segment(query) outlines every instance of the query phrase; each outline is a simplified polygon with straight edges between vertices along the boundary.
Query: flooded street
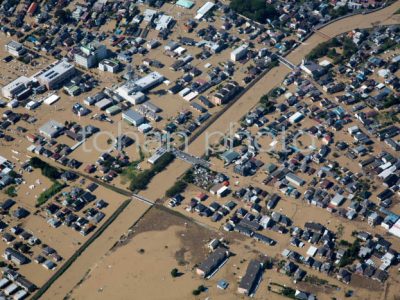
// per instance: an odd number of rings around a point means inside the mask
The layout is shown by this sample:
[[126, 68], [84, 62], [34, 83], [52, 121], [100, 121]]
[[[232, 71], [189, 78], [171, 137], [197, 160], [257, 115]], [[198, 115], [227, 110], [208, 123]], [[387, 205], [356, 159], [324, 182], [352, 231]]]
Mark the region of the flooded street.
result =
[[[290, 71], [288, 67], [281, 64], [269, 72], [262, 78], [203, 133], [189, 146], [189, 152], [194, 155], [201, 156], [205, 153], [207, 136], [215, 132], [226, 133], [229, 129], [229, 124], [233, 123], [237, 126], [240, 119], [252, 108], [257, 105], [259, 98], [270, 91], [275, 87], [279, 85]], [[400, 1], [386, 8], [370, 14], [362, 15], [362, 14], [343, 19], [333, 23], [319, 30], [324, 34], [315, 33], [308, 39], [285, 58], [298, 65], [301, 61], [313, 48], [327, 40], [326, 35], [333, 37], [345, 32], [360, 28], [366, 28], [378, 25], [400, 24], [400, 15], [393, 15], [395, 11], [400, 8]], [[167, 189], [174, 184], [175, 180], [190, 166], [180, 161], [175, 161], [166, 171], [161, 173], [154, 178], [146, 190], [141, 193], [148, 198], [155, 199], [163, 197]]]
[[[74, 263], [50, 288], [42, 299], [62, 299], [69, 291], [74, 290], [70, 298], [82, 299], [109, 298], [132, 299], [133, 295], [149, 299], [170, 299], [173, 294], [176, 300], [181, 293], [179, 289], [175, 289], [172, 285], [173, 280], [169, 275], [170, 270], [176, 266], [175, 249], [179, 249], [185, 246], [182, 241], [187, 224], [172, 224], [168, 230], [160, 231], [151, 231], [148, 235], [142, 234], [137, 236], [128, 247], [122, 248], [111, 254], [107, 252], [115, 244], [121, 235], [127, 231], [134, 221], [140, 217], [147, 208], [145, 204], [137, 201], [133, 201], [111, 225]], [[207, 137], [212, 132], [226, 133], [231, 122], [237, 127], [241, 118], [259, 102], [260, 97], [267, 93], [280, 84], [290, 71], [286, 66], [280, 65], [269, 72], [261, 79], [223, 114], [203, 133], [191, 143], [188, 150], [192, 155], [200, 156], [204, 155]], [[359, 15], [337, 21], [319, 30], [323, 34], [315, 33], [306, 41], [286, 57], [292, 63], [298, 64], [314, 47], [332, 37], [357, 28], [365, 28], [378, 25], [398, 24], [400, 15], [393, 16], [394, 12], [400, 8], [400, 1], [391, 6], [376, 12], [366, 15]], [[177, 178], [191, 166], [187, 163], [176, 159], [167, 169], [154, 177], [146, 190], [139, 193], [152, 201], [164, 197], [165, 191], [173, 185]], [[187, 274], [181, 281], [179, 286], [194, 288], [203, 282], [197, 278], [194, 278], [188, 269]], [[309, 211], [308, 207], [296, 207], [294, 214]], [[373, 292], [369, 295], [365, 295], [365, 299], [370, 298], [376, 299], [377, 295]], [[159, 269], [152, 271], [148, 270], [156, 262]], [[235, 270], [238, 260], [231, 264], [232, 274]], [[77, 283], [84, 277], [86, 283]], [[280, 283], [290, 279], [280, 278]], [[188, 299], [189, 294], [185, 294], [182, 299]], [[213, 299], [217, 299], [219, 295], [213, 295]], [[232, 282], [236, 279], [230, 274], [231, 278]], [[87, 274], [88, 270], [92, 270], [91, 274]], [[138, 252], [138, 247], [144, 250]], [[157, 219], [166, 222], [163, 218]], [[114, 284], [113, 280], [119, 283]]]

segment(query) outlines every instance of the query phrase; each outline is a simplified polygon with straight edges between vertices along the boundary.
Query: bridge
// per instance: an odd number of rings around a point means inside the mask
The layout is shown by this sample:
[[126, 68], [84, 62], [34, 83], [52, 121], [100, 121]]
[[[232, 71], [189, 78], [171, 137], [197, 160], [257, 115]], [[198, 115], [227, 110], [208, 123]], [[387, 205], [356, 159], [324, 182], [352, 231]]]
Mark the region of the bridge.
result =
[[183, 151], [177, 149], [173, 149], [172, 152], [175, 156], [175, 157], [188, 163], [194, 165], [200, 165], [208, 168], [210, 167], [210, 163], [207, 161], [201, 158], [195, 156]]
[[156, 203], [140, 195], [133, 193], [132, 196], [133, 199], [140, 201], [150, 206], [156, 205], [154, 204]]
[[291, 70], [293, 70], [297, 68], [297, 65], [294, 64], [285, 58], [279, 55], [277, 55], [279, 62], [283, 64]]
[[332, 37], [322, 32], [317, 29], [313, 29], [313, 32], [319, 35], [328, 40], [331, 40], [332, 38]]

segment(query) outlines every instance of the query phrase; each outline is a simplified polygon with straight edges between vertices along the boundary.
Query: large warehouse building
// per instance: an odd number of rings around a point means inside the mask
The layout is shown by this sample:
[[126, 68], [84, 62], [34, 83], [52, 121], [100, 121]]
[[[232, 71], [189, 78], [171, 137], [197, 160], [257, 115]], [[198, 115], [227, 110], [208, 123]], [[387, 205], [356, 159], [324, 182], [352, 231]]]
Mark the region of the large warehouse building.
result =
[[7, 98], [10, 99], [16, 98], [18, 94], [23, 93], [27, 88], [28, 90], [28, 85], [31, 81], [28, 77], [24, 76], [20, 76], [22, 77], [19, 77], [2, 88], [2, 95]]
[[141, 103], [146, 100], [144, 93], [145, 92], [155, 86], [163, 82], [164, 76], [157, 72], [153, 72], [135, 81], [128, 81], [124, 84], [118, 88], [114, 91], [123, 98], [128, 101], [135, 105]]
[[62, 83], [71, 78], [75, 73], [75, 67], [69, 63], [63, 60], [54, 63], [47, 68], [43, 70], [37, 74], [35, 76], [40, 83], [44, 85], [49, 89], [56, 89], [60, 87]]

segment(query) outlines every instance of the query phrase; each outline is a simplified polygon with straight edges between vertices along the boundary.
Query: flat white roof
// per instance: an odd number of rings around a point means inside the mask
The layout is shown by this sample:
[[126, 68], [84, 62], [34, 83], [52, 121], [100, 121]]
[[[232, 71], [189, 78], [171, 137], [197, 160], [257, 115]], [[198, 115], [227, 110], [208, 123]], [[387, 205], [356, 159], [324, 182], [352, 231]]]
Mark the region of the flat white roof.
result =
[[5, 163], [8, 161], [5, 157], [1, 156], [0, 157], [0, 165], [4, 164]]
[[107, 98], [106, 98], [104, 99], [103, 99], [96, 103], [95, 106], [99, 108], [102, 108], [106, 106], [111, 104], [113, 102]]
[[331, 200], [330, 202], [332, 205], [339, 206], [343, 203], [345, 199], [344, 196], [340, 195], [341, 194], [336, 194]]
[[246, 44], [244, 44], [240, 46], [233, 50], [231, 53], [235, 55], [240, 53], [248, 48], [248, 45]]
[[7, 90], [11, 91], [22, 84], [26, 84], [30, 82], [31, 81], [28, 77], [24, 76], [21, 76], [19, 77], [3, 87], [3, 90]]
[[178, 0], [176, 3], [176, 5], [189, 9], [193, 7], [194, 6], [194, 2], [187, 0]]
[[320, 62], [319, 65], [325, 67], [331, 65], [331, 62], [328, 60], [324, 60]]
[[54, 94], [46, 98], [43, 102], [48, 105], [51, 105], [58, 101], [61, 98], [56, 94]]
[[157, 12], [157, 11], [150, 9], [146, 9], [143, 14], [144, 16], [144, 21], [147, 22], [151, 21], [151, 20]]
[[185, 101], [190, 101], [197, 97], [198, 93], [199, 92], [193, 92], [195, 91], [191, 92], [183, 97]]
[[46, 80], [44, 81], [51, 80], [67, 72], [72, 69], [74, 69], [73, 65], [64, 60], [60, 60], [52, 65], [49, 69], [38, 75], [37, 78], [39, 80]]
[[389, 233], [390, 233], [398, 237], [400, 237], [400, 219], [389, 229]]
[[136, 122], [139, 121], [143, 120], [144, 116], [138, 112], [134, 111], [130, 109], [128, 109], [122, 113], [122, 117], [124, 118], [128, 118], [128, 119]]
[[146, 87], [155, 83], [156, 82], [161, 82], [164, 78], [164, 76], [157, 72], [152, 72], [146, 76], [139, 79], [134, 84], [142, 88], [146, 88]]
[[13, 40], [9, 42], [6, 46], [9, 48], [11, 48], [17, 50], [21, 48], [22, 48], [23, 45], [20, 43], [16, 41]]
[[142, 124], [138, 127], [139, 132], [140, 131], [143, 131], [149, 129], [153, 128], [152, 127], [150, 124], [146, 123]]
[[310, 246], [308, 250], [307, 251], [307, 255], [311, 257], [313, 257], [316, 253], [318, 249], [314, 246]]
[[159, 30], [167, 28], [173, 19], [171, 16], [166, 15], [162, 15], [157, 21], [156, 30]]
[[215, 4], [211, 2], [207, 2], [198, 10], [196, 15], [195, 18], [195, 19], [200, 20], [215, 6]]
[[52, 136], [64, 128], [64, 126], [60, 123], [54, 120], [50, 120], [39, 128], [39, 132], [43, 134], [45, 134], [49, 136]]

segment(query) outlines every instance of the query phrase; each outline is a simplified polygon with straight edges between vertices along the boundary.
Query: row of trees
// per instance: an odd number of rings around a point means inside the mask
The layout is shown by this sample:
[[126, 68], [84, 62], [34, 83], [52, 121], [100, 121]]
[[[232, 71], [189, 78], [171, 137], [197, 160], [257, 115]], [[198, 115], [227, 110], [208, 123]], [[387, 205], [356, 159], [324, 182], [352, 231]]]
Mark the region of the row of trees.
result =
[[165, 195], [170, 198], [176, 195], [181, 193], [185, 190], [189, 183], [193, 183], [194, 180], [193, 169], [188, 169], [190, 170], [186, 171], [182, 178], [175, 182], [175, 183], [172, 187], [167, 190]]
[[133, 191], [138, 190], [142, 190], [146, 189], [147, 186], [153, 177], [158, 173], [162, 171], [173, 161], [175, 157], [173, 153], [168, 152], [162, 156], [150, 169], [146, 170], [143, 171], [133, 176], [133, 177], [130, 184], [129, 189]]
[[186, 188], [187, 187], [187, 183], [181, 180], [178, 180], [172, 187], [167, 190], [165, 195], [170, 198], [174, 196], [183, 192]]
[[278, 16], [277, 12], [274, 6], [268, 3], [264, 0], [233, 0], [230, 2], [230, 6], [234, 11], [260, 23], [266, 24], [267, 19], [276, 19]]
[[55, 180], [59, 178], [60, 176], [58, 169], [50, 165], [39, 158], [37, 157], [32, 157], [30, 160], [30, 164], [33, 168], [37, 168], [41, 169], [41, 171], [42, 175], [50, 179], [51, 180]]
[[360, 243], [358, 239], [356, 239], [349, 247], [345, 252], [341, 259], [340, 258], [339, 267], [343, 267], [351, 264], [357, 259], [359, 250], [360, 250]]
[[322, 57], [326, 55], [328, 55], [329, 51], [333, 48], [342, 46], [342, 43], [336, 38], [335, 38], [323, 43], [321, 43], [314, 48], [307, 56], [307, 59], [312, 60], [314, 60]]
[[30, 160], [30, 164], [33, 168], [37, 168], [41, 170], [42, 175], [48, 178], [53, 182], [52, 186], [48, 189], [41, 193], [37, 200], [36, 206], [38, 207], [46, 202], [61, 191], [66, 185], [65, 183], [61, 183], [56, 180], [60, 177], [60, 173], [58, 169], [50, 165], [46, 162], [37, 157], [32, 157]]
[[65, 183], [61, 183], [57, 181], [55, 181], [51, 187], [43, 192], [44, 193], [41, 193], [37, 200], [36, 207], [40, 206], [45, 203], [50, 199], [61, 191], [66, 185]]
[[[315, 60], [325, 56], [327, 56], [332, 59], [334, 64], [338, 64], [348, 59], [354, 54], [358, 51], [357, 45], [349, 38], [346, 37], [340, 40], [338, 38], [334, 38], [326, 42], [320, 44], [311, 51], [306, 57], [307, 59], [311, 60]], [[342, 54], [336, 53], [336, 47], [342, 48]]]

